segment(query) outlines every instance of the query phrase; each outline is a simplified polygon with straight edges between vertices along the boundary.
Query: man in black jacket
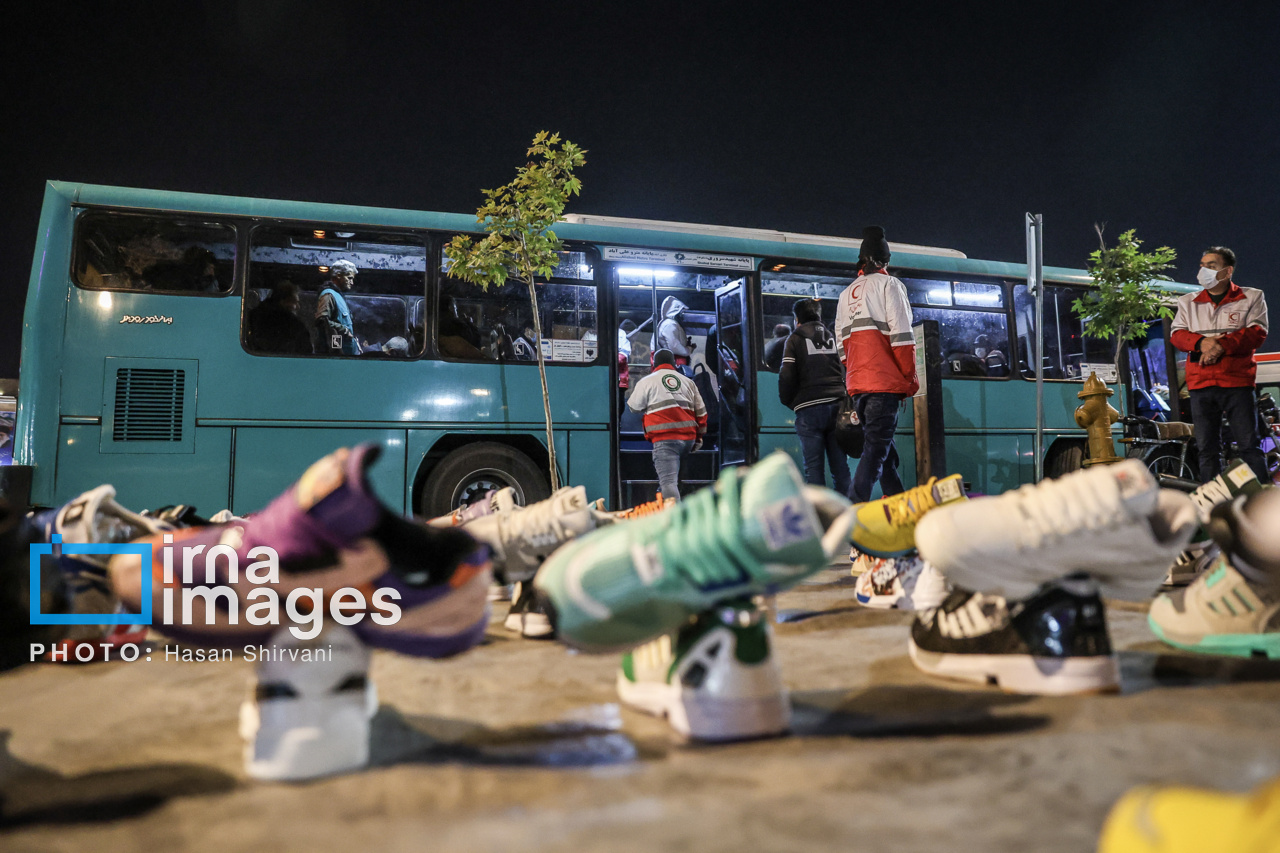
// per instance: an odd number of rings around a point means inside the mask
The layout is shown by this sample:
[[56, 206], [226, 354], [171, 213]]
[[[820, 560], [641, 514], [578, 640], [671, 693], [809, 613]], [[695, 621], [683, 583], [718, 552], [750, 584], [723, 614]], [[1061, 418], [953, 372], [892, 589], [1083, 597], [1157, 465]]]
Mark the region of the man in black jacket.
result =
[[793, 312], [797, 325], [794, 332], [787, 338], [779, 376], [779, 398], [783, 404], [794, 410], [796, 430], [803, 453], [806, 483], [825, 486], [824, 453], [830, 466], [836, 491], [848, 496], [851, 486], [850, 472], [846, 456], [835, 440], [836, 417], [845, 394], [845, 370], [839, 359], [834, 336], [822, 323], [820, 301], [816, 299], [800, 299], [793, 304]]

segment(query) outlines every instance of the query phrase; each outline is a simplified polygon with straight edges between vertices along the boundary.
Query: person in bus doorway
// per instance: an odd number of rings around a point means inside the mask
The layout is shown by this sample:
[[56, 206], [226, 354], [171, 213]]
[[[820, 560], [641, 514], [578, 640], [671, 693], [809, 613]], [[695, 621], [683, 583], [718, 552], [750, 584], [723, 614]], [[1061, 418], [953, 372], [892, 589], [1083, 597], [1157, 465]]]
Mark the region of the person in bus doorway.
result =
[[1203, 291], [1179, 297], [1170, 340], [1178, 349], [1187, 352], [1186, 377], [1199, 460], [1199, 473], [1202, 483], [1211, 480], [1222, 472], [1221, 418], [1226, 415], [1240, 458], [1248, 464], [1263, 484], [1270, 481], [1260, 444], [1255, 397], [1256, 366], [1252, 357], [1268, 334], [1268, 313], [1263, 291], [1234, 284], [1235, 252], [1223, 246], [1212, 246], [1203, 253], [1197, 278]]
[[776, 324], [773, 330], [773, 337], [765, 343], [763, 350], [765, 365], [772, 372], [778, 372], [781, 366], [785, 347], [792, 331], [790, 327], [785, 324]]
[[355, 336], [352, 318], [344, 294], [353, 288], [358, 269], [353, 262], [343, 259], [334, 262], [330, 268], [330, 278], [322, 287], [315, 314], [315, 325], [320, 338], [318, 352], [334, 355], [361, 355], [361, 347]]
[[816, 299], [798, 299], [792, 307], [797, 326], [786, 340], [779, 373], [779, 400], [795, 412], [795, 428], [801, 445], [806, 484], [825, 486], [824, 454], [832, 473], [834, 490], [848, 496], [851, 483], [847, 457], [836, 441], [836, 420], [845, 392], [845, 372], [838, 355], [835, 338], [822, 322], [820, 301]]
[[904, 491], [897, 469], [899, 460], [894, 441], [900, 403], [918, 391], [911, 309], [904, 283], [884, 271], [892, 255], [881, 226], [865, 227], [859, 258], [859, 275], [839, 296], [836, 315], [837, 349], [845, 367], [845, 382], [864, 430], [864, 449], [853, 477], [850, 498], [856, 502], [870, 501], [874, 484], [878, 481], [885, 497]]
[[655, 333], [654, 350], [669, 349], [675, 360], [674, 364], [688, 371], [692, 358], [692, 351], [696, 346], [688, 336], [680, 321], [688, 307], [675, 296], [668, 296], [663, 301], [660, 312], [662, 318]]
[[663, 498], [680, 499], [679, 476], [684, 457], [700, 448], [707, 426], [707, 410], [694, 381], [676, 370], [676, 358], [670, 350], [660, 348], [654, 355], [654, 370], [636, 384], [627, 403], [631, 410], [643, 416], [644, 434], [651, 443], [654, 464]]

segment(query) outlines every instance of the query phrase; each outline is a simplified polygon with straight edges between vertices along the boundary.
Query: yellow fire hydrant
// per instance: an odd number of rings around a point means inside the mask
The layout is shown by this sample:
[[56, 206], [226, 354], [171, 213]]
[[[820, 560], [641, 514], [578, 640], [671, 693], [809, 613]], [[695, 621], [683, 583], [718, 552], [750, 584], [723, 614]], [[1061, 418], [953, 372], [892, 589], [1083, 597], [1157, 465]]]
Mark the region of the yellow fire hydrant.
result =
[[1075, 422], [1088, 432], [1088, 459], [1083, 461], [1084, 466], [1113, 463], [1122, 460], [1115, 453], [1111, 435], [1111, 425], [1120, 419], [1120, 413], [1105, 400], [1115, 393], [1098, 379], [1096, 372], [1092, 372], [1077, 397], [1086, 401], [1074, 411]]

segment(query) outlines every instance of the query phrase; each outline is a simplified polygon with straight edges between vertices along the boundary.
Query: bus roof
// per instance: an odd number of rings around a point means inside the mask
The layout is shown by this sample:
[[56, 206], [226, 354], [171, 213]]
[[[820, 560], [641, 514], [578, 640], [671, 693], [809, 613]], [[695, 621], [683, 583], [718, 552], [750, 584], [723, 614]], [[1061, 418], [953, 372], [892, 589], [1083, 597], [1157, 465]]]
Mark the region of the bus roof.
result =
[[[856, 263], [861, 242], [857, 239], [760, 229], [569, 213], [556, 231], [561, 238], [605, 245], [634, 246], [776, 258], [813, 262]], [[316, 220], [397, 228], [416, 228], [471, 232], [478, 231], [475, 215], [216, 195], [49, 181], [46, 189], [73, 204], [100, 205], [141, 210], [155, 210], [301, 220]], [[974, 259], [955, 249], [894, 243], [895, 261], [902, 266], [927, 272], [998, 276], [1003, 278], [1026, 279], [1026, 264]], [[1088, 286], [1093, 281], [1086, 270], [1046, 266], [1043, 271], [1045, 281]], [[1161, 288], [1174, 293], [1195, 292], [1198, 286], [1159, 281]]]

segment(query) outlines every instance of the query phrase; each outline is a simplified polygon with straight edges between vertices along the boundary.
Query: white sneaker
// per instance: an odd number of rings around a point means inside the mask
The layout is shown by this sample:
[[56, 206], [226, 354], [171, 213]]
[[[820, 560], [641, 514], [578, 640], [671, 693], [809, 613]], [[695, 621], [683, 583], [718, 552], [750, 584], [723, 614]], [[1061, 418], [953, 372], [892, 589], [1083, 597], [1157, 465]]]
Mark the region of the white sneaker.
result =
[[596, 509], [595, 505], [587, 501], [584, 486], [562, 488], [547, 499], [526, 507], [513, 506], [464, 522], [463, 530], [492, 549], [495, 575], [509, 582], [530, 580], [544, 560], [563, 544], [614, 520], [611, 515]]
[[958, 586], [1018, 599], [1029, 597], [1039, 585], [1078, 570], [1094, 575], [1106, 596], [1131, 600], [1150, 598], [1199, 525], [1195, 505], [1185, 493], [1159, 488], [1151, 472], [1136, 458], [1113, 465], [1099, 466], [1017, 489], [997, 497], [973, 499], [934, 509], [922, 518], [914, 531], [919, 553]]
[[950, 586], [939, 571], [919, 556], [892, 558], [876, 558], [871, 569], [860, 574], [855, 585], [855, 599], [865, 607], [876, 609], [924, 610], [940, 606], [950, 593]]
[[504, 621], [504, 627], [508, 630], [515, 632], [526, 638], [535, 639], [550, 638], [554, 636], [554, 629], [541, 598], [536, 592], [532, 582], [519, 582], [514, 585], [513, 602]]
[[437, 527], [447, 527], [460, 526], [482, 516], [498, 512], [506, 512], [518, 507], [515, 500], [515, 490], [512, 486], [497, 490], [490, 490], [481, 498], [468, 505], [456, 509], [451, 513], [428, 520], [427, 524]]
[[624, 655], [616, 683], [621, 701], [646, 713], [666, 717], [671, 727], [687, 738], [708, 741], [721, 741], [778, 735], [790, 726], [790, 700], [772, 651], [772, 634], [764, 609], [755, 603], [735, 602], [702, 613], [675, 636], [663, 636]]
[[1202, 524], [1208, 524], [1210, 513], [1215, 506], [1233, 499], [1240, 494], [1253, 494], [1262, 490], [1263, 486], [1259, 481], [1248, 463], [1239, 460], [1235, 466], [1203, 484], [1189, 494], [1196, 506], [1198, 515]]
[[376, 690], [368, 676], [369, 652], [353, 632], [342, 626], [330, 622], [313, 640], [299, 640], [286, 628], [280, 628], [267, 647], [261, 647], [254, 694], [241, 705], [240, 732], [245, 742], [246, 772], [255, 779], [278, 781], [303, 780], [362, 768], [368, 763], [370, 720], [378, 706]]

